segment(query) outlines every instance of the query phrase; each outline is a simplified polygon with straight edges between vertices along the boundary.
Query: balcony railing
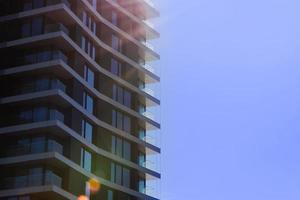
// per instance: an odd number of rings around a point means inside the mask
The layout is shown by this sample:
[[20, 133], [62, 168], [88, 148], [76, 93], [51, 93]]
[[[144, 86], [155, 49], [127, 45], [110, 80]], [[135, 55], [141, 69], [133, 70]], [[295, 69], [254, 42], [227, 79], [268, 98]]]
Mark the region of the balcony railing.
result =
[[60, 112], [59, 111], [54, 109], [50, 109], [49, 119], [52, 120], [58, 120], [62, 122], [64, 122], [64, 115]]
[[142, 44], [146, 46], [148, 48], [152, 50], [154, 50], [154, 46], [150, 43], [146, 41], [142, 41]]
[[59, 80], [55, 78], [42, 77], [35, 80], [31, 80], [21, 81], [20, 83], [20, 87], [16, 89], [12, 89], [12, 90], [5, 94], [5, 96], [12, 96], [26, 94], [34, 92], [46, 91], [47, 90], [58, 89], [64, 92], [66, 92], [66, 86]]
[[148, 111], [144, 111], [139, 113], [141, 114], [148, 118], [152, 120], [155, 120], [155, 118], [154, 114]]
[[149, 88], [140, 88], [141, 90], [150, 95], [154, 97], [155, 94], [153, 90]]
[[62, 31], [66, 34], [69, 35], [69, 30], [61, 23], [57, 23], [59, 24], [49, 24], [45, 25], [45, 33], [49, 33], [58, 31]]
[[155, 5], [152, 0], [144, 0], [144, 2], [150, 6], [150, 7], [155, 8]]
[[147, 20], [143, 20], [144, 23], [151, 28], [154, 29], [154, 24]]
[[142, 67], [153, 73], [155, 73], [155, 70], [151, 65], [147, 64], [142, 64]]
[[49, 139], [48, 141], [32, 142], [33, 143], [14, 145], [8, 146], [5, 151], [5, 156], [18, 156], [22, 155], [38, 153], [49, 152], [56, 152], [62, 154], [63, 154], [63, 146], [57, 142], [53, 140]]
[[2, 179], [1, 184], [1, 189], [13, 189], [27, 187], [45, 185], [55, 185], [59, 187], [63, 186], [62, 185], [62, 178], [57, 175], [51, 171], [49, 170], [48, 170], [44, 173], [42, 173], [30, 175], [21, 176], [9, 177]]

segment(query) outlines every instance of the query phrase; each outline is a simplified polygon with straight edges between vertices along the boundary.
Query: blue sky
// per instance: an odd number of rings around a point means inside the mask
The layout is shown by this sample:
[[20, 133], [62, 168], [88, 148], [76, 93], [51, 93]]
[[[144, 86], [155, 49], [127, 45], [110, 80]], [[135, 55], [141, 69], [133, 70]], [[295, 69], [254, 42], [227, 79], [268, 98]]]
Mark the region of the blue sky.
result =
[[162, 35], [157, 45], [162, 58], [160, 62], [162, 80], [161, 85], [162, 161], [161, 194], [163, 200], [300, 200], [300, 11], [299, 13], [300, 1], [296, 0], [193, 0], [189, 1], [169, 0], [156, 0], [156, 5], [160, 6], [161, 16], [157, 26]]

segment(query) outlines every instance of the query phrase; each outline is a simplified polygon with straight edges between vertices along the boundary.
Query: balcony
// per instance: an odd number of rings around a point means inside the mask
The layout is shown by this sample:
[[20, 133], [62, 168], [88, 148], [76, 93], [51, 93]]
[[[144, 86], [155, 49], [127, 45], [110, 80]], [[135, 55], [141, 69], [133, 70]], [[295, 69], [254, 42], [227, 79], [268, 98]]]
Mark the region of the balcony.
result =
[[146, 41], [142, 41], [141, 43], [145, 46], [153, 51], [154, 51], [154, 46], [150, 43]]
[[15, 120], [12, 120], [13, 123], [18, 124], [26, 123], [39, 122], [51, 120], [57, 120], [63, 122], [64, 122], [64, 116], [62, 113], [55, 109], [50, 109], [46, 107], [40, 106], [41, 107], [36, 107], [32, 109], [22, 110], [15, 116]]
[[139, 192], [143, 193], [149, 196], [151, 196], [155, 198], [159, 198], [159, 182], [154, 180], [141, 180], [140, 179], [138, 188]]
[[155, 69], [150, 65], [145, 63], [146, 64], [142, 64], [141, 66], [149, 71], [153, 73], [155, 73]]
[[[8, 96], [12, 96], [26, 94], [36, 92], [44, 91], [49, 90], [58, 89], [64, 92], [66, 92], [66, 87], [59, 79], [55, 78], [43, 77], [43, 76], [38, 78], [24, 79], [18, 79], [19, 84], [21, 85], [17, 87], [18, 88], [14, 87], [10, 88], [7, 92], [3, 93], [3, 96], [7, 97]], [[7, 82], [10, 83], [11, 81]]]
[[155, 121], [155, 117], [154, 114], [149, 111], [140, 111], [140, 115], [141, 114], [146, 117], [154, 121]]
[[22, 144], [15, 145], [11, 145], [5, 148], [5, 157], [19, 156], [22, 155], [39, 153], [48, 152], [56, 152], [62, 154], [63, 154], [63, 146], [54, 140], [51, 139], [47, 140], [45, 140], [45, 138], [40, 137], [42, 138], [36, 138], [36, 140], [41, 140], [39, 141], [28, 143], [24, 143], [24, 141], [30, 141], [28, 140], [23, 140]]
[[145, 3], [149, 6], [153, 8], [155, 8], [155, 5], [152, 0], [144, 0]]
[[148, 118], [154, 121], [155, 121], [155, 116], [150, 110], [150, 108], [146, 108], [148, 107], [144, 105], [140, 105], [138, 111], [139, 109], [139, 113]]
[[45, 173], [43, 173], [31, 174], [22, 176], [8, 177], [1, 180], [1, 186], [0, 184], [1, 189], [12, 189], [28, 187], [34, 186], [49, 185], [54, 185], [60, 187], [62, 187], [62, 178], [57, 175], [51, 171], [47, 169]]
[[154, 29], [155, 27], [153, 23], [148, 20], [143, 20], [143, 23], [150, 27], [150, 28]]
[[55, 32], [59, 31], [63, 31], [65, 34], [69, 35], [69, 30], [61, 23], [57, 23], [59, 24], [49, 24], [45, 25], [45, 27], [44, 32], [47, 33]]
[[140, 89], [151, 96], [153, 96], [154, 98], [155, 94], [154, 91], [152, 89], [148, 88], [140, 88]]

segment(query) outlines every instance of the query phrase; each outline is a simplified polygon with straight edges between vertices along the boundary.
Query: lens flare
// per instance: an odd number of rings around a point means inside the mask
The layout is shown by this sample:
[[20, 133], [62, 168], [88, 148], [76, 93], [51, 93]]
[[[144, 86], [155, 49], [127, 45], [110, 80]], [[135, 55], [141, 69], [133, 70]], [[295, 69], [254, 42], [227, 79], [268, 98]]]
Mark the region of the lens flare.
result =
[[84, 195], [80, 195], [77, 200], [89, 200], [89, 198], [88, 197]]
[[92, 192], [90, 193], [95, 193], [99, 191], [101, 187], [101, 185], [99, 181], [97, 179], [93, 178], [88, 181], [90, 191]]

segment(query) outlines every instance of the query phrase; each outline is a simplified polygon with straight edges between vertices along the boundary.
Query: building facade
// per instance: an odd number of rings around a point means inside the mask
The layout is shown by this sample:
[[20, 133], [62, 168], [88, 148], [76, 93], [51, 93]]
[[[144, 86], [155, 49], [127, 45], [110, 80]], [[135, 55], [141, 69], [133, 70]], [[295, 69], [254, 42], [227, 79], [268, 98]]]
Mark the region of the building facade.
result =
[[154, 186], [161, 176], [154, 160], [161, 154], [155, 138], [160, 125], [150, 111], [159, 106], [160, 102], [152, 90], [152, 86], [159, 83], [160, 79], [149, 63], [160, 58], [148, 41], [159, 37], [159, 34], [148, 21], [152, 18], [160, 16], [157, 10], [150, 2], [144, 0], [0, 0], [0, 144], [0, 200], [56, 200], [75, 199], [86, 194], [86, 184], [91, 179], [99, 180], [101, 187], [99, 191], [90, 195], [90, 200], [153, 200], [158, 199]]

